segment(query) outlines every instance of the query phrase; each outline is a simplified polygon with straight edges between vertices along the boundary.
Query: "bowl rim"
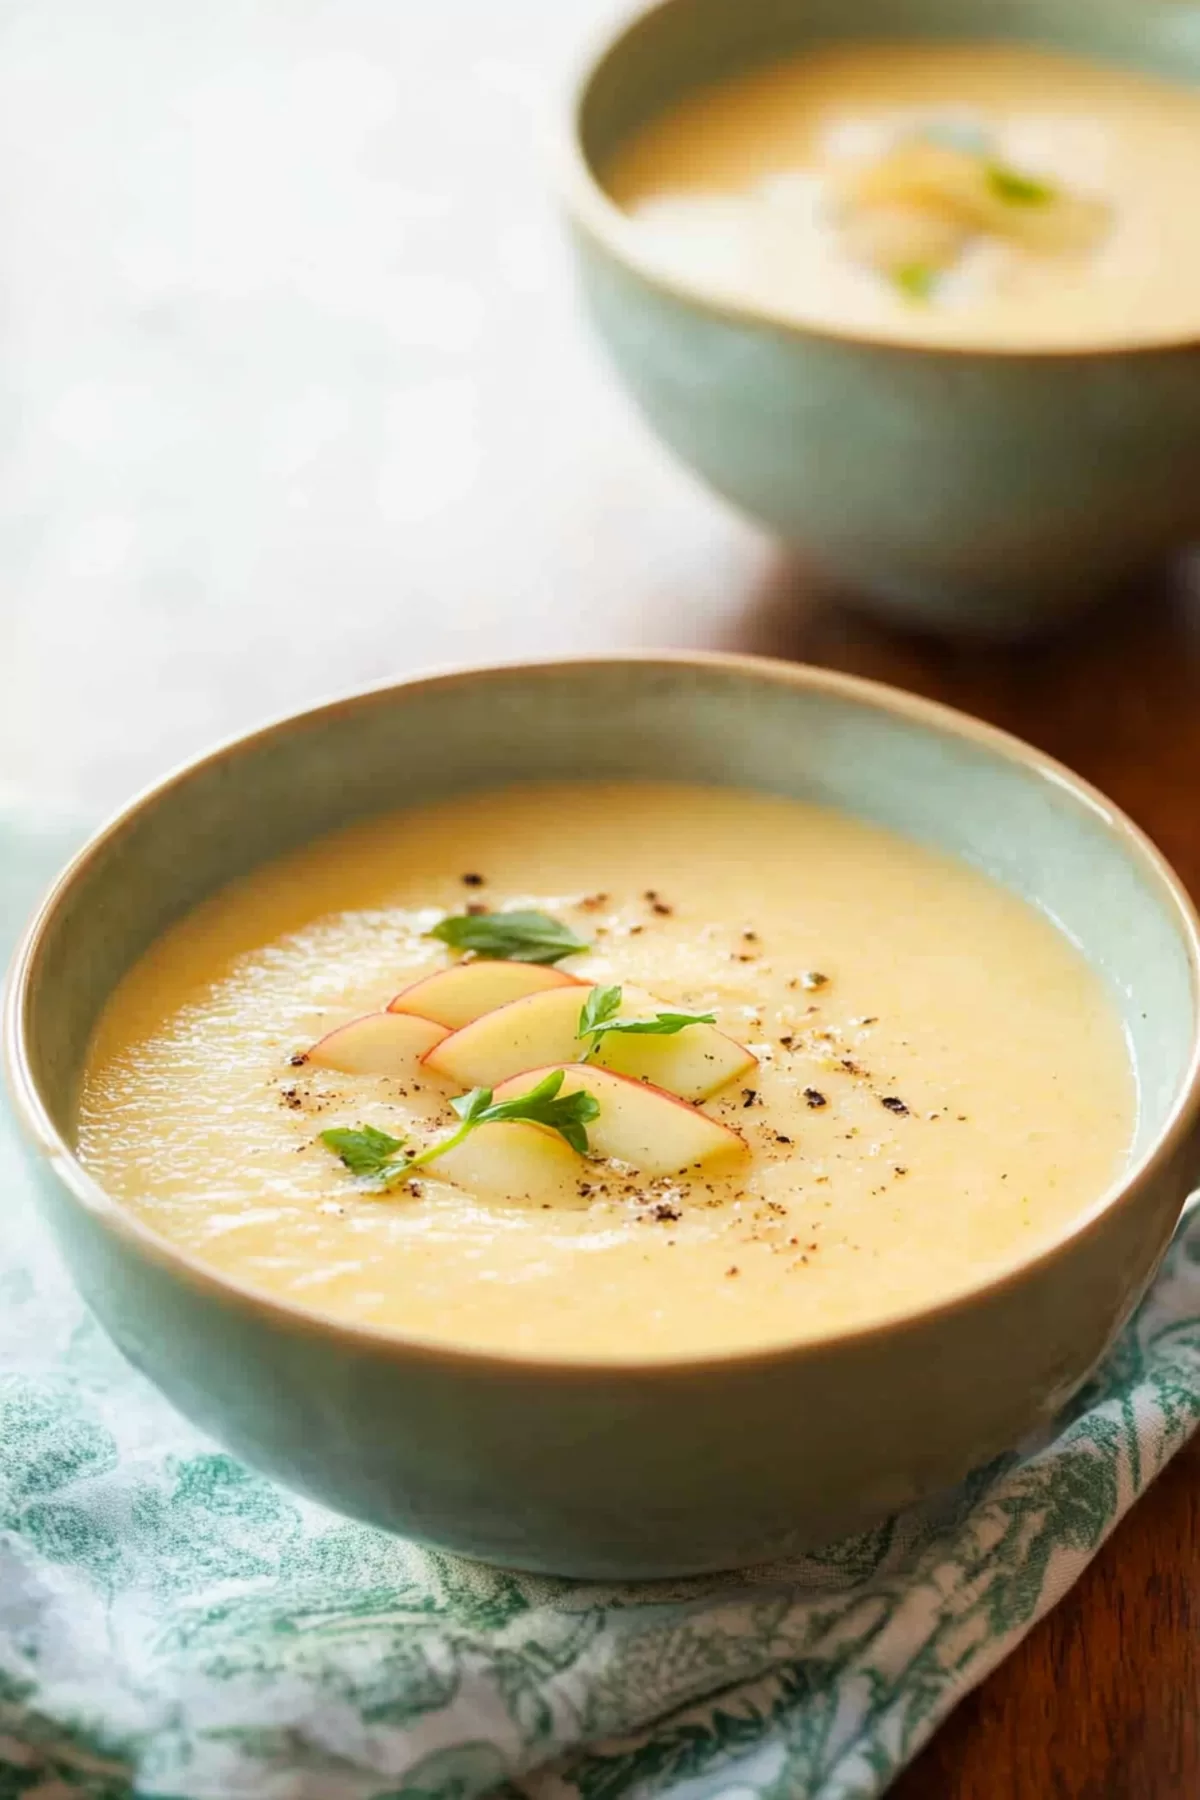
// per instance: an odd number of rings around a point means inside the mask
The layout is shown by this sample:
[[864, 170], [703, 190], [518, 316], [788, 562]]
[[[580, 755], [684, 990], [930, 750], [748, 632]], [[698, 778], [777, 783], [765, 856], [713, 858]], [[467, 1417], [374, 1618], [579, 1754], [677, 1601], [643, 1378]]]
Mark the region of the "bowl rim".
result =
[[[12, 957], [0, 1019], [0, 1056], [18, 1122], [73, 1201], [135, 1254], [219, 1303], [265, 1315], [274, 1327], [359, 1350], [409, 1357], [448, 1368], [564, 1379], [614, 1379], [682, 1376], [845, 1352], [905, 1329], [919, 1329], [970, 1311], [989, 1298], [1017, 1289], [1062, 1257], [1112, 1210], [1128, 1203], [1182, 1152], [1200, 1124], [1200, 918], [1181, 879], [1147, 834], [1091, 783], [1025, 741], [966, 712], [882, 682], [813, 665], [742, 653], [649, 649], [447, 666], [391, 678], [286, 712], [224, 739], [145, 786], [92, 834], [63, 867], [35, 910]], [[212, 1267], [160, 1234], [107, 1193], [81, 1164], [67, 1136], [55, 1127], [34, 1076], [29, 1055], [31, 984], [50, 925], [70, 892], [108, 845], [143, 814], [200, 773], [274, 737], [424, 689], [525, 678], [535, 683], [563, 671], [635, 666], [668, 670], [699, 669], [837, 697], [899, 717], [945, 738], [958, 739], [1065, 791], [1121, 844], [1159, 892], [1183, 939], [1189, 967], [1193, 1031], [1185, 1068], [1163, 1124], [1148, 1147], [1110, 1182], [1091, 1204], [1031, 1253], [1005, 1263], [930, 1304], [903, 1306], [858, 1326], [733, 1349], [635, 1357], [511, 1351], [449, 1341], [321, 1314]]]
[[[899, 338], [882, 331], [803, 320], [774, 309], [707, 291], [703, 283], [670, 273], [643, 250], [623, 209], [611, 198], [589, 162], [583, 146], [583, 115], [594, 84], [604, 67], [623, 53], [644, 22], [659, 13], [684, 9], [696, 0], [635, 0], [596, 33], [575, 60], [565, 104], [558, 107], [550, 139], [550, 157], [554, 186], [568, 217], [593, 245], [627, 268], [660, 297], [722, 323], [750, 328], [796, 343], [813, 341], [829, 347], [854, 348], [900, 357], [945, 358], [983, 363], [1089, 364], [1107, 359], [1176, 356], [1200, 350], [1200, 326], [1184, 336], [1178, 333], [1078, 345], [976, 344]], [[946, 35], [939, 42], [963, 41]]]

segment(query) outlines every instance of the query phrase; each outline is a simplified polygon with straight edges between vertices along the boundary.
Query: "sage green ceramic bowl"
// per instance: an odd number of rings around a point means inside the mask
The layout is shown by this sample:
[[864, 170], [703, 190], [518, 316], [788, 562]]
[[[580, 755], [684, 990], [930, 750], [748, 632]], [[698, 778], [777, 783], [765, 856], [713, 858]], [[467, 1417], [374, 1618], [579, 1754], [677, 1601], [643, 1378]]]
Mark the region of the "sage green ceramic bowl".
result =
[[[495, 1562], [560, 1574], [613, 1578], [676, 1575], [775, 1558], [855, 1530], [956, 1480], [1051, 1416], [1087, 1376], [1149, 1282], [1199, 1170], [1198, 923], [1176, 879], [1147, 841], [1101, 797], [1015, 740], [912, 696], [826, 672], [764, 661], [679, 654], [477, 670], [381, 688], [289, 718], [213, 752], [140, 797], [81, 852], [50, 892], [15, 960], [3, 1023], [9, 1075], [50, 1219], [82, 1293], [123, 1351], [185, 1412], [251, 1462], [351, 1515]], [[433, 1347], [399, 1333], [328, 1322], [203, 1268], [119, 1208], [84, 1172], [71, 1150], [75, 1099], [89, 1033], [112, 986], [167, 924], [231, 877], [352, 817], [496, 783], [546, 775], [662, 778], [749, 786], [840, 807], [967, 858], [1053, 914], [1103, 973], [1124, 1016], [1141, 1089], [1141, 1119], [1128, 1172], [1042, 1253], [936, 1307], [840, 1336], [766, 1351], [648, 1363], [548, 1360]]]
[[921, 626], [963, 633], [1015, 636], [1053, 624], [1196, 536], [1200, 526], [1200, 340], [1051, 354], [899, 346], [848, 331], [808, 328], [717, 300], [654, 269], [599, 179], [614, 150], [645, 121], [690, 88], [782, 54], [837, 39], [1018, 39], [1185, 80], [1200, 81], [1200, 5], [1186, 0], [778, 0], [663, 0], [612, 36], [591, 64], [571, 105], [563, 185], [587, 310], [638, 406], [665, 443], [720, 493], [788, 540], [804, 546], [874, 608]]

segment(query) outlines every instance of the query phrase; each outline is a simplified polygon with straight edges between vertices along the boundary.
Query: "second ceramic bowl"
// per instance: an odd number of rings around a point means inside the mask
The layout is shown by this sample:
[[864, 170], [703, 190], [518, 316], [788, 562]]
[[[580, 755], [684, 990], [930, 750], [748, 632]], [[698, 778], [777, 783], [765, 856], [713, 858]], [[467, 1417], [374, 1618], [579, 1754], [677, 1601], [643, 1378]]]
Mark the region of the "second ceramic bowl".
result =
[[874, 608], [914, 624], [957, 633], [1013, 636], [1049, 626], [1186, 543], [1200, 531], [1200, 341], [1065, 353], [984, 352], [890, 344], [867, 335], [804, 327], [719, 301], [655, 271], [603, 189], [601, 172], [618, 144], [682, 93], [757, 62], [842, 37], [1021, 39], [1175, 78], [1200, 81], [1200, 6], [1172, 0], [870, 0], [663, 0], [617, 33], [593, 61], [572, 104], [564, 186], [587, 309], [640, 410], [669, 447], [722, 494], [785, 538], [806, 547]]
[[[83, 1295], [124, 1352], [183, 1410], [250, 1462], [351, 1515], [494, 1562], [559, 1574], [615, 1578], [678, 1575], [779, 1557], [864, 1527], [957, 1479], [1050, 1417], [1087, 1376], [1151, 1278], [1199, 1166], [1198, 923], [1175, 878], [1139, 833], [1092, 790], [1011, 738], [911, 696], [830, 673], [747, 659], [674, 655], [480, 670], [385, 687], [284, 720], [205, 756], [134, 802], [74, 860], [47, 898], [14, 964], [3, 1031], [12, 1088], [53, 1226]], [[749, 1353], [622, 1363], [484, 1354], [323, 1319], [203, 1267], [122, 1210], [89, 1178], [72, 1151], [75, 1097], [90, 1031], [113, 985], [166, 925], [226, 880], [351, 818], [544, 773], [563, 777], [666, 778], [749, 787], [824, 802], [969, 859], [1054, 915], [1104, 974], [1123, 1013], [1142, 1093], [1138, 1137], [1125, 1175], [1040, 1253], [941, 1305], [846, 1334]]]

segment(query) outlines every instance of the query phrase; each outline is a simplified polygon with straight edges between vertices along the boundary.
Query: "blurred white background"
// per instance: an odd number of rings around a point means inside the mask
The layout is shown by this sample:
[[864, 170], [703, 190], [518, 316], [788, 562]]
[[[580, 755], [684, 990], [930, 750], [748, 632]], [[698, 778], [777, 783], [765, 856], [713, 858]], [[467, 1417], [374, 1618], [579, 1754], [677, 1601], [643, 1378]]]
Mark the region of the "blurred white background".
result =
[[0, 15], [0, 796], [87, 817], [213, 738], [319, 695], [436, 662], [622, 644], [736, 642], [741, 600], [765, 563], [760, 541], [665, 461], [610, 382], [577, 312], [549, 183], [545, 136], [574, 59], [611, 10], [604, 0], [207, 0], [192, 7], [151, 0], [14, 0]]

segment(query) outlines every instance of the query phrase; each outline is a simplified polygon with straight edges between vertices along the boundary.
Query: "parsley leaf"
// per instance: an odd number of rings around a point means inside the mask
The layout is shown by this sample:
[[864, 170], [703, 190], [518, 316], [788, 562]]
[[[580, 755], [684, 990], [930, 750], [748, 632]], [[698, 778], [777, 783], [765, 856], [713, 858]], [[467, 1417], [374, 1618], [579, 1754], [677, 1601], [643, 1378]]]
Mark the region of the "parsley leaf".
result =
[[543, 1125], [557, 1132], [577, 1152], [584, 1155], [588, 1150], [587, 1124], [599, 1116], [600, 1106], [593, 1096], [583, 1091], [561, 1094], [566, 1071], [560, 1069], [552, 1072], [527, 1093], [502, 1102], [494, 1102], [491, 1090], [479, 1088], [450, 1102], [464, 1123], [455, 1141], [480, 1124], [519, 1121]]
[[986, 165], [985, 175], [989, 189], [996, 197], [1010, 204], [1025, 206], [1040, 206], [1048, 204], [1056, 198], [1056, 188], [1048, 182], [1024, 174], [1002, 163], [991, 162]]
[[931, 298], [937, 282], [938, 272], [932, 265], [925, 263], [908, 263], [895, 267], [891, 272], [891, 279], [896, 288], [910, 300], [924, 302]]
[[366, 1177], [381, 1177], [393, 1173], [392, 1163], [396, 1153], [402, 1149], [404, 1142], [367, 1124], [356, 1129], [336, 1128], [325, 1130], [320, 1135], [321, 1141], [336, 1154], [354, 1175]]
[[553, 1071], [527, 1093], [502, 1102], [494, 1102], [492, 1090], [480, 1087], [450, 1101], [461, 1122], [457, 1129], [414, 1155], [398, 1157], [404, 1142], [370, 1126], [329, 1129], [320, 1134], [321, 1142], [339, 1157], [352, 1174], [375, 1179], [374, 1192], [385, 1192], [465, 1140], [479, 1125], [517, 1121], [542, 1125], [558, 1133], [578, 1154], [585, 1155], [589, 1147], [586, 1126], [600, 1114], [600, 1105], [592, 1095], [582, 1091], [561, 1095], [566, 1072], [560, 1069]]
[[484, 959], [552, 965], [568, 955], [587, 950], [590, 946], [578, 938], [562, 923], [538, 911], [516, 911], [446, 916], [428, 933], [458, 951], [471, 952]]
[[600, 1030], [609, 1022], [614, 1020], [621, 1004], [623, 991], [621, 985], [611, 986], [596, 986], [592, 988], [580, 1012], [577, 1035], [582, 1040]]
[[464, 1095], [455, 1097], [450, 1100], [451, 1107], [463, 1123], [472, 1126], [483, 1122], [482, 1115], [492, 1104], [492, 1090], [484, 1088], [474, 1088]]
[[693, 1025], [716, 1023], [715, 1013], [702, 1014], [670, 1009], [660, 1011], [651, 1018], [637, 1019], [620, 1019], [616, 1017], [621, 1004], [623, 989], [619, 986], [592, 989], [580, 1013], [577, 1035], [582, 1041], [590, 1039], [584, 1060], [594, 1052], [605, 1035], [611, 1033], [634, 1035], [674, 1035]]

